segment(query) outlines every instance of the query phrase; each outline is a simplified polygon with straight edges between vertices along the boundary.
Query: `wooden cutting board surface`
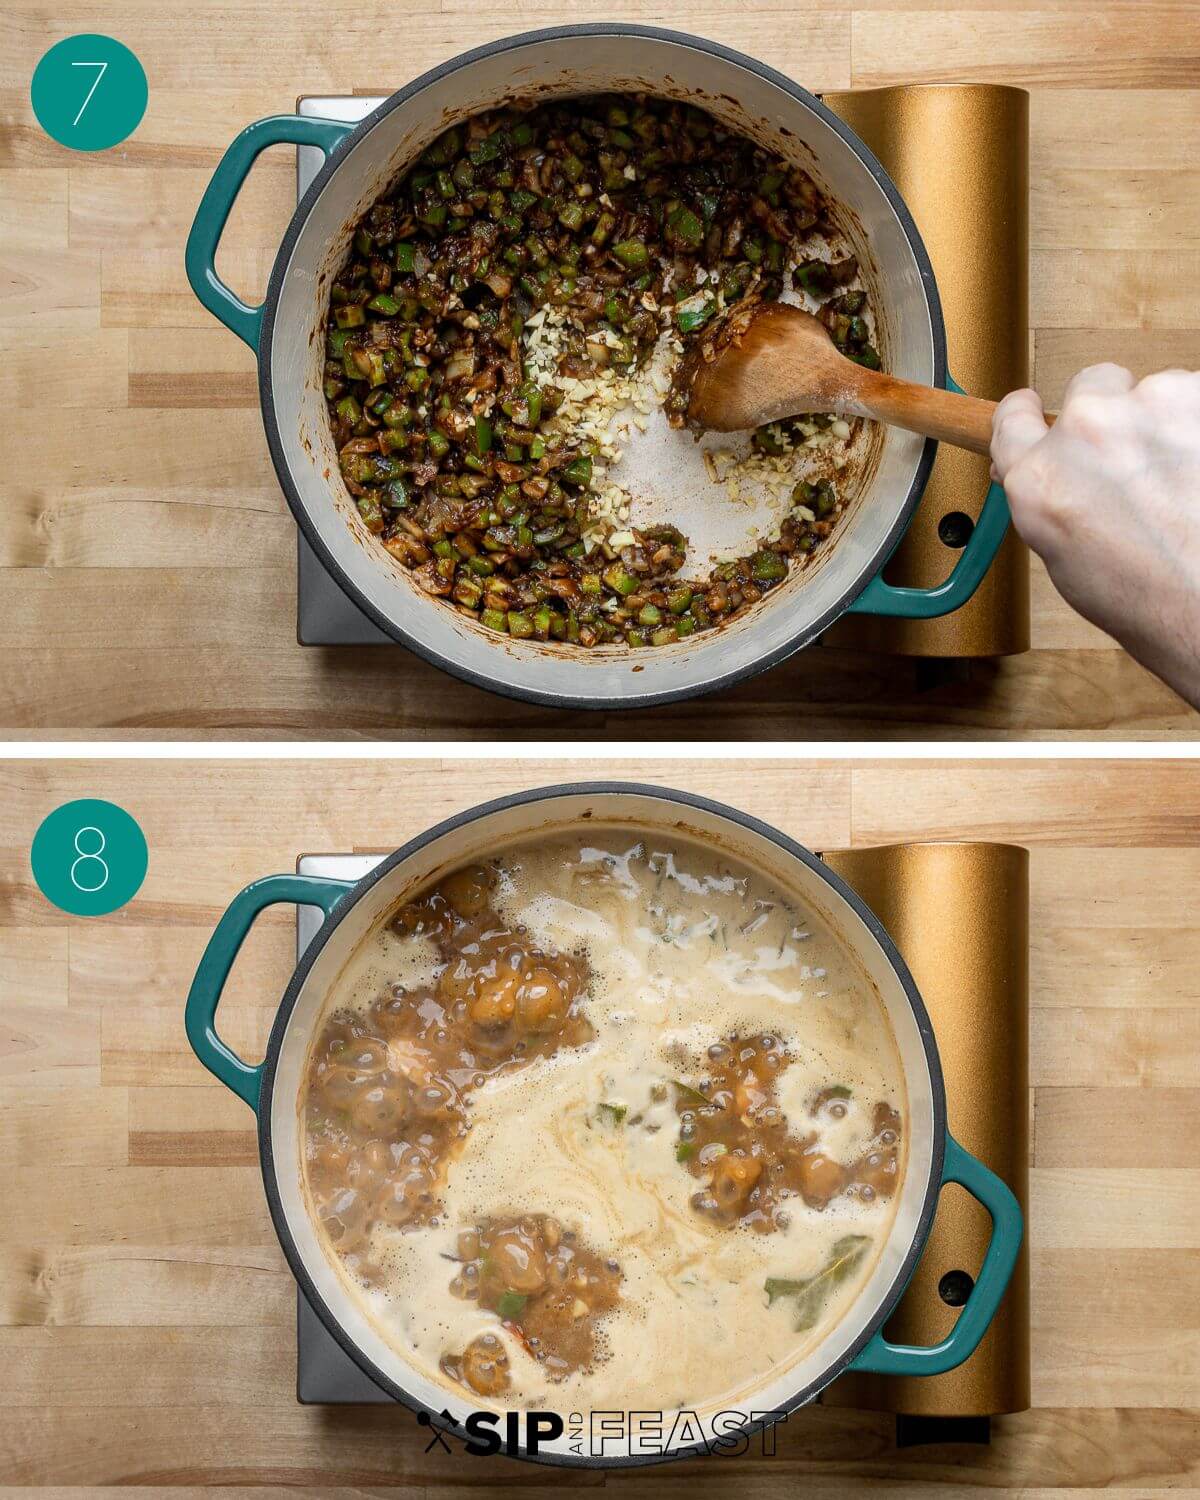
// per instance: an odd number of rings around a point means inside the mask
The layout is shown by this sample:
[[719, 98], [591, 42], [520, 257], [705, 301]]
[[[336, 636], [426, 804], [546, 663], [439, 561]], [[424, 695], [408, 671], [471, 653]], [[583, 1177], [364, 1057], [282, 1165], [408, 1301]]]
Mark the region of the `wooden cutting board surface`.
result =
[[[133, 1484], [169, 1496], [252, 1496], [264, 1484], [343, 1498], [377, 1489], [419, 1495], [568, 1487], [563, 1477], [540, 1467], [423, 1452], [429, 1435], [400, 1410], [300, 1408], [295, 1402], [294, 1291], [265, 1207], [250, 1111], [200, 1069], [183, 1036], [183, 1000], [202, 947], [232, 893], [255, 876], [292, 869], [298, 852], [392, 848], [438, 819], [488, 797], [577, 775], [570, 761], [420, 763], [232, 762], [0, 763], [0, 1493], [97, 1498], [103, 1488]], [[1200, 917], [1200, 768], [1176, 762], [857, 763], [617, 761], [605, 775], [674, 785], [731, 802], [824, 850], [907, 839], [966, 838], [1021, 842], [1031, 847], [1031, 1235], [1033, 1410], [995, 1422], [994, 1443], [895, 1450], [889, 1418], [833, 1409], [806, 1409], [781, 1430], [777, 1455], [569, 1480], [626, 1495], [835, 1495], [885, 1483], [914, 1494], [1062, 1497], [1109, 1484], [1130, 1495], [1200, 1495]], [[75, 922], [45, 903], [31, 881], [27, 851], [36, 826], [53, 806], [82, 795], [108, 797], [135, 814], [150, 841], [150, 874], [135, 901], [109, 919]], [[253, 1057], [296, 958], [293, 920], [280, 908], [259, 922], [238, 961], [220, 1021], [230, 1044]]]
[[[5, 9], [0, 89], [0, 386], [7, 418], [0, 433], [0, 732], [87, 731], [149, 736], [528, 738], [601, 733], [685, 739], [1196, 737], [1198, 717], [1062, 603], [1035, 566], [1032, 652], [1012, 659], [951, 667], [845, 651], [815, 651], [722, 696], [634, 717], [567, 715], [499, 699], [447, 678], [400, 649], [301, 649], [295, 642], [295, 532], [265, 451], [251, 353], [198, 305], [183, 276], [182, 247], [197, 202], [224, 148], [246, 122], [292, 108], [298, 93], [383, 93], [476, 42], [566, 18], [549, 2], [362, 0], [340, 24], [327, 4], [203, 0], [188, 9], [141, 0], [81, 0], [68, 6], [14, 0]], [[622, 18], [692, 30], [761, 57], [816, 91], [940, 80], [1009, 82], [1031, 88], [1031, 313], [1033, 379], [1049, 405], [1077, 366], [1112, 357], [1143, 373], [1168, 364], [1200, 366], [1200, 14], [1193, 0], [976, 0], [765, 0], [654, 5], [644, 0], [578, 0], [570, 20]], [[92, 159], [55, 146], [32, 121], [27, 84], [37, 58], [64, 33], [107, 31], [135, 49], [150, 77], [150, 105], [139, 131], [121, 147]], [[235, 209], [221, 254], [222, 273], [247, 295], [260, 291], [295, 201], [294, 153], [279, 147], [261, 161]]]

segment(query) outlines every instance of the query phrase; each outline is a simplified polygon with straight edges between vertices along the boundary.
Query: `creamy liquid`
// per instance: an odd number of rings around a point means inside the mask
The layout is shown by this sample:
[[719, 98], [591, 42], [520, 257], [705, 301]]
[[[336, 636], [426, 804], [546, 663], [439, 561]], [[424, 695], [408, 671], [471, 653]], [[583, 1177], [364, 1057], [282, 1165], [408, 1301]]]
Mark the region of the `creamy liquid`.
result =
[[[842, 1118], [821, 1125], [821, 1150], [846, 1165], [859, 1157], [874, 1134], [873, 1109], [882, 1100], [901, 1114], [901, 1181], [908, 1116], [897, 1048], [878, 994], [851, 954], [823, 921], [747, 867], [682, 839], [598, 826], [583, 836], [515, 847], [494, 860], [500, 883], [492, 903], [510, 925], [523, 925], [538, 945], [585, 954], [591, 976], [586, 1009], [595, 1040], [491, 1080], [470, 1095], [471, 1129], [449, 1172], [437, 1225], [409, 1231], [375, 1228], [370, 1249], [387, 1271], [383, 1289], [352, 1286], [384, 1338], [431, 1379], [449, 1385], [438, 1361], [486, 1331], [499, 1335], [508, 1350], [513, 1389], [487, 1406], [565, 1409], [710, 1409], [749, 1393], [802, 1357], [829, 1333], [865, 1281], [890, 1228], [897, 1199], [838, 1197], [821, 1210], [791, 1199], [785, 1227], [771, 1234], [714, 1225], [689, 1204], [701, 1184], [675, 1159], [680, 1123], [667, 1082], [703, 1076], [706, 1050], [723, 1037], [768, 1032], [780, 1037], [793, 1061], [780, 1073], [775, 1098], [798, 1134], [813, 1129], [809, 1104], [820, 1089], [839, 1084], [852, 1090]], [[458, 1232], [485, 1217], [509, 1218], [522, 1212], [552, 1214], [596, 1252], [621, 1263], [621, 1305], [600, 1322], [599, 1356], [593, 1368], [553, 1384], [497, 1315], [449, 1293]], [[365, 1010], [392, 983], [430, 981], [440, 962], [433, 943], [380, 928], [354, 956], [330, 1002], [330, 1010]], [[768, 1307], [765, 1278], [805, 1278], [821, 1272], [836, 1241], [852, 1233], [873, 1241], [854, 1274], [830, 1293], [817, 1326], [798, 1334], [786, 1299]], [[616, 1125], [600, 1104], [622, 1105], [641, 1122]]]

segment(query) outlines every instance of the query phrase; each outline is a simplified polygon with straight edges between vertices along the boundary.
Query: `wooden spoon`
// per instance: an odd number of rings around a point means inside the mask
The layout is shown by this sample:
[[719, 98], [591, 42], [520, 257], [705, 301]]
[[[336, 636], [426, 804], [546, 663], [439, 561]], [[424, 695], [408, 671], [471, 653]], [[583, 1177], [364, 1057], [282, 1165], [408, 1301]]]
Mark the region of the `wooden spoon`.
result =
[[817, 412], [871, 418], [984, 455], [989, 451], [995, 402], [906, 381], [856, 364], [837, 350], [826, 328], [816, 317], [788, 303], [759, 303], [746, 318], [734, 319], [718, 338], [711, 361], [703, 348], [697, 350], [682, 373], [688, 425], [704, 430], [741, 431], [802, 413]]

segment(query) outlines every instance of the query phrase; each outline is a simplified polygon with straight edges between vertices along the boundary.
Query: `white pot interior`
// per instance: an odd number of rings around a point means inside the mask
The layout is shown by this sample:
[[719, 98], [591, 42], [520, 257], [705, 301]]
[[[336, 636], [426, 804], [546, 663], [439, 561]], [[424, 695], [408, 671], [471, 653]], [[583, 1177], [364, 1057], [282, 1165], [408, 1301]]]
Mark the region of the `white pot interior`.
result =
[[[850, 947], [885, 1005], [899, 1049], [907, 1090], [908, 1160], [890, 1235], [860, 1296], [816, 1349], [755, 1395], [754, 1410], [764, 1414], [812, 1397], [827, 1383], [840, 1360], [865, 1331], [897, 1279], [916, 1238], [933, 1167], [935, 1139], [934, 1089], [924, 1044], [910, 1001], [893, 965], [865, 923], [825, 878], [769, 839], [715, 812], [639, 792], [583, 792], [558, 795], [494, 810], [440, 835], [396, 866], [367, 891], [331, 933], [304, 982], [282, 1038], [270, 1104], [271, 1164], [281, 1209], [299, 1257], [318, 1294], [351, 1341], [376, 1368], [410, 1396], [435, 1411], [446, 1408], [462, 1421], [478, 1404], [425, 1377], [381, 1337], [322, 1250], [302, 1195], [298, 1098], [310, 1041], [332, 985], [356, 948], [404, 895], [443, 872], [532, 834], [570, 829], [586, 816], [590, 827], [612, 822], [702, 839], [753, 865], [782, 886], [797, 891]], [[566, 1438], [543, 1447], [543, 1452], [569, 1457]], [[619, 1443], [608, 1445], [607, 1456], [619, 1459], [624, 1451]], [[701, 1422], [712, 1433], [712, 1413]]]
[[552, 97], [634, 89], [700, 104], [731, 127], [805, 167], [838, 206], [870, 290], [884, 365], [903, 378], [931, 384], [935, 371], [934, 338], [927, 295], [909, 237], [886, 195], [862, 159], [824, 119], [786, 90], [750, 68], [679, 39], [623, 34], [530, 38], [519, 45], [452, 67], [376, 120], [334, 172], [314, 202], [287, 261], [268, 350], [271, 411], [291, 485], [321, 545], [368, 605], [443, 667], [533, 696], [633, 706], [657, 695], [693, 692], [809, 642], [837, 616], [884, 562], [887, 544], [916, 479], [925, 442], [894, 427], [885, 430], [873, 470], [850, 508], [834, 545], [756, 608], [722, 629], [645, 652], [603, 647], [587, 652], [500, 637], [425, 596], [363, 526], [340, 476], [321, 388], [322, 332], [329, 285], [344, 261], [354, 223], [431, 140], [459, 119], [523, 96]]

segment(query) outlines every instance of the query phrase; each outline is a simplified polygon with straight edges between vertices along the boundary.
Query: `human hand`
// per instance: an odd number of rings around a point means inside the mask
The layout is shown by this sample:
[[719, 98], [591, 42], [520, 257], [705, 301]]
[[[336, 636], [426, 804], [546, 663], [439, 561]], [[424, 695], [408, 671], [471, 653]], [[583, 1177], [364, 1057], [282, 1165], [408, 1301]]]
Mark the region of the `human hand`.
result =
[[993, 476], [1004, 485], [1018, 533], [1043, 560], [1056, 587], [1080, 614], [1099, 626], [1195, 706], [1200, 707], [1200, 374], [1171, 369], [1136, 382], [1129, 371], [1111, 363], [1081, 370], [1069, 384], [1058, 420], [1048, 429], [1040, 398], [1031, 390], [1014, 391], [997, 405], [992, 440]]

